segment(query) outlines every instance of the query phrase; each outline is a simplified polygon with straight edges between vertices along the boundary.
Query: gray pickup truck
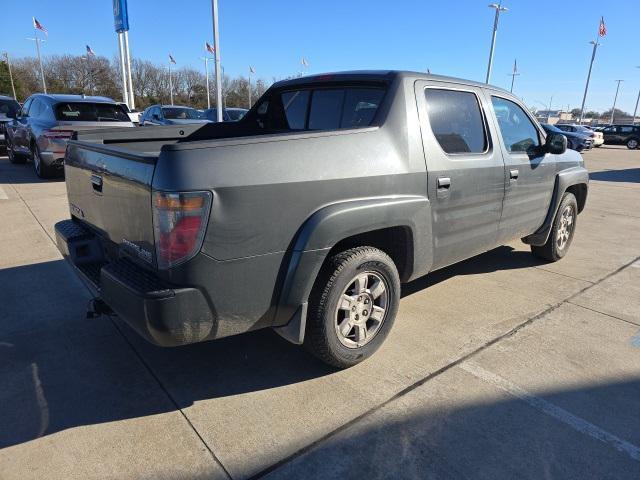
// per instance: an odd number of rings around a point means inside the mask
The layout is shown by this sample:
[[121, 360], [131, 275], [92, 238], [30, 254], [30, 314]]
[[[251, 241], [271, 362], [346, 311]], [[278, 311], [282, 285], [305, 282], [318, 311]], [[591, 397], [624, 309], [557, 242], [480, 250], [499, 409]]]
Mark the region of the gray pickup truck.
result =
[[66, 151], [65, 170], [71, 219], [56, 224], [57, 246], [96, 293], [96, 305], [116, 313], [149, 341], [162, 346], [183, 345], [270, 327], [294, 343], [302, 344], [323, 361], [342, 369], [371, 356], [388, 335], [398, 310], [401, 284], [520, 237], [538, 257], [554, 262], [566, 255], [587, 196], [588, 174], [579, 153], [567, 150], [563, 134], [546, 134], [523, 104], [509, 92], [483, 84], [413, 72], [367, 71], [320, 75], [275, 83], [240, 122], [78, 132]]

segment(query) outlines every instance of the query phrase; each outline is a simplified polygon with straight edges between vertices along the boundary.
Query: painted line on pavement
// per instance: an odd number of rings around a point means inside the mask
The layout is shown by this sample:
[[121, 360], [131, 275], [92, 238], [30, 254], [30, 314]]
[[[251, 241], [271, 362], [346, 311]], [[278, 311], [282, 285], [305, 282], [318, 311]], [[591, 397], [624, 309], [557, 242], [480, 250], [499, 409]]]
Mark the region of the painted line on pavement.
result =
[[578, 431], [595, 439], [610, 445], [619, 451], [628, 454], [633, 460], [640, 461], [640, 447], [630, 443], [567, 411], [531, 393], [519, 386], [491, 372], [472, 362], [464, 362], [460, 366], [463, 370], [484, 381], [493, 385], [528, 404], [538, 410], [553, 417]]
[[2, 186], [0, 186], [0, 200], [8, 200], [9, 198]]

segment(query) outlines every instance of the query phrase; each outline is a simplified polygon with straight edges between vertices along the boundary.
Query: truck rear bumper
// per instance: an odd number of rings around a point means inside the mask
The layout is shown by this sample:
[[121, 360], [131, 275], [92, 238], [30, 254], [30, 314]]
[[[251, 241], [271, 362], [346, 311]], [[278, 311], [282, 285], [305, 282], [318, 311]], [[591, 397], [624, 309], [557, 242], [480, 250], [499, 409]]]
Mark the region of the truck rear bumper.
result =
[[105, 260], [100, 240], [91, 232], [72, 220], [66, 220], [55, 224], [56, 240], [59, 250], [89, 287], [116, 313], [142, 336], [152, 343], [161, 346], [179, 346], [215, 338], [216, 328], [215, 316], [202, 292], [198, 288], [182, 287], [168, 284], [153, 274], [124, 259], [110, 262]]

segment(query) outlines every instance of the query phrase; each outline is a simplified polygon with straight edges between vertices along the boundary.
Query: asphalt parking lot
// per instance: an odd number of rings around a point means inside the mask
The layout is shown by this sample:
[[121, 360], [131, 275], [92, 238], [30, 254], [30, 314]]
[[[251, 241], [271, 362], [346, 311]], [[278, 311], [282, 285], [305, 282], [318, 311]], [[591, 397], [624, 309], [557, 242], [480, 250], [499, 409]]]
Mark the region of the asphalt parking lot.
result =
[[406, 285], [396, 325], [385, 345], [372, 359], [346, 371], [332, 371], [269, 330], [177, 349], [160, 349], [144, 342], [117, 318], [84, 319], [90, 295], [61, 258], [52, 240], [54, 223], [68, 216], [64, 181], [38, 181], [30, 165], [13, 165], [0, 156], [0, 479], [58, 478], [246, 478], [265, 475], [269, 478], [576, 478], [640, 479], [640, 151], [606, 146], [584, 154], [591, 176], [589, 197], [568, 256], [555, 265], [536, 261], [524, 244], [515, 242]]

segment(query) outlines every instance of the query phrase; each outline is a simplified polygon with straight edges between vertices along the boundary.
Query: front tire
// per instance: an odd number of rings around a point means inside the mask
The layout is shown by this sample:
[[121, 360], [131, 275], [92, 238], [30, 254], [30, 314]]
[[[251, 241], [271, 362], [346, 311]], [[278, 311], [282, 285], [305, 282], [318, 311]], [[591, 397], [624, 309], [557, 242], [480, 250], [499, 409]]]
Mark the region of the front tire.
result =
[[398, 271], [392, 259], [382, 251], [373, 247], [356, 247], [337, 254], [329, 258], [323, 267], [314, 285], [309, 302], [309, 312], [304, 343], [305, 348], [322, 361], [336, 368], [347, 368], [357, 364], [371, 356], [383, 343], [392, 327], [397, 313], [400, 297], [400, 283]]
[[24, 156], [14, 153], [13, 146], [8, 142], [7, 141], [6, 148], [7, 155], [11, 164], [24, 164], [26, 160]]
[[577, 202], [575, 197], [571, 192], [566, 192], [563, 196], [562, 200], [556, 214], [552, 228], [546, 243], [542, 246], [531, 246], [532, 253], [537, 257], [552, 262], [556, 262], [565, 256], [568, 251], [572, 241], [575, 230], [578, 211]]
[[626, 144], [627, 148], [631, 150], [636, 149], [639, 147], [640, 143], [639, 139], [635, 138], [631, 138], [627, 140]]

